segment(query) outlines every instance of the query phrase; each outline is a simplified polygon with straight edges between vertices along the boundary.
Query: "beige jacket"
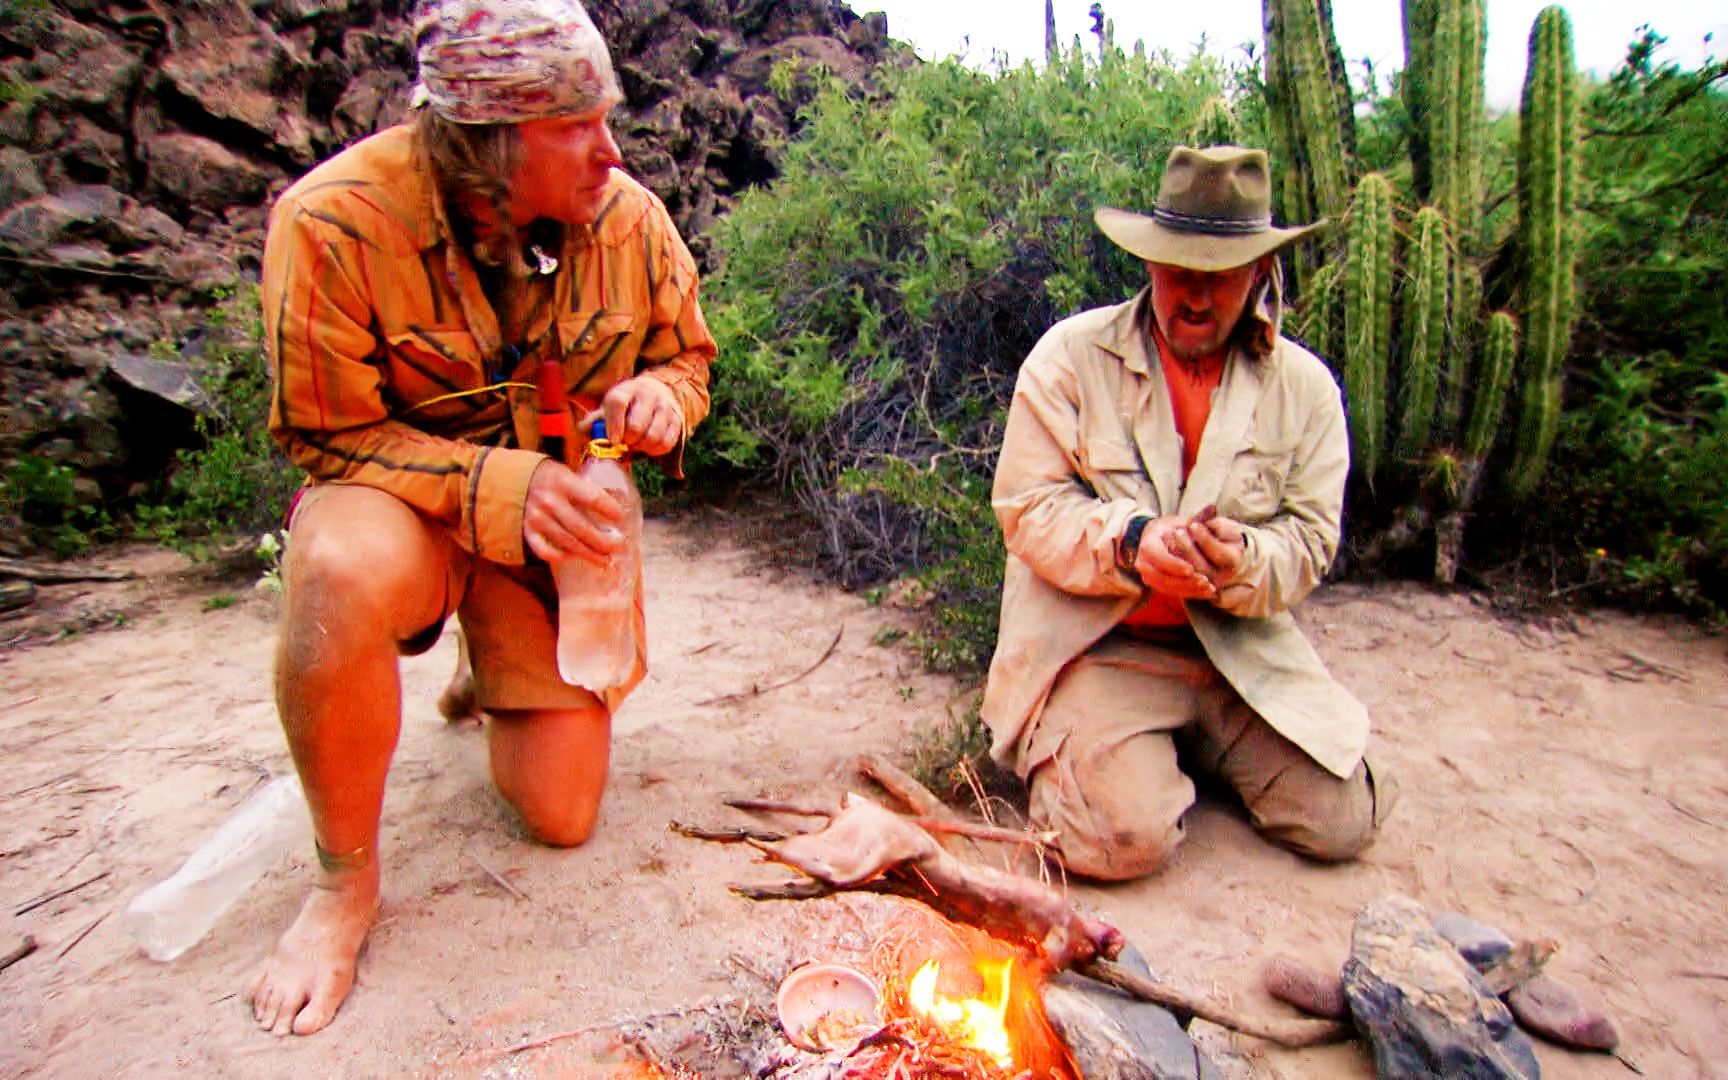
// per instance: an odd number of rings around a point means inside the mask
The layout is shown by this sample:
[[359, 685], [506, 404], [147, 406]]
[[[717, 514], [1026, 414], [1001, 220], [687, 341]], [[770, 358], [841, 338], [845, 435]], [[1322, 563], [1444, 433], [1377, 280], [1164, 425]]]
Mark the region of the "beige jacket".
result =
[[[1263, 362], [1233, 351], [1217, 390], [1196, 464], [1185, 489], [1170, 397], [1141, 314], [1150, 297], [1145, 291], [1129, 303], [1085, 312], [1058, 323], [1037, 344], [1020, 371], [994, 482], [993, 504], [1008, 551], [998, 642], [981, 708], [994, 734], [993, 757], [1025, 776], [1038, 764], [1032, 738], [1050, 688], [1063, 668], [1117, 626], [1144, 599], [1145, 586], [1116, 566], [1114, 546], [1132, 514], [1193, 514], [1208, 504], [1247, 525], [1244, 573], [1211, 603], [1188, 602], [1190, 621], [1209, 658], [1255, 711], [1327, 770], [1347, 779], [1366, 749], [1370, 725], [1365, 708], [1331, 677], [1287, 610], [1316, 588], [1337, 551], [1349, 451], [1340, 391], [1329, 370], [1312, 354], [1283, 336]], [[1277, 327], [1278, 296], [1275, 284], [1254, 305], [1259, 317]]]

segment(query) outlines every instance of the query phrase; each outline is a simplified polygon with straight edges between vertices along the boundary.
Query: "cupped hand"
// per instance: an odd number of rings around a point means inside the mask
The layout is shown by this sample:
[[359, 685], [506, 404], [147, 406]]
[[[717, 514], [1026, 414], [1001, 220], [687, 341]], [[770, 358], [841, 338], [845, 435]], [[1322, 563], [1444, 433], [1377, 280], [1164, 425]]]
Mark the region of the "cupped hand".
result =
[[586, 430], [593, 420], [604, 417], [609, 440], [623, 445], [630, 450], [653, 457], [667, 453], [676, 447], [684, 432], [684, 416], [674, 393], [666, 383], [648, 376], [637, 376], [614, 385], [602, 398], [599, 409], [582, 420], [582, 429]]
[[548, 458], [536, 468], [530, 480], [523, 512], [523, 537], [531, 553], [551, 564], [571, 557], [602, 566], [623, 546], [623, 534], [614, 526], [623, 520], [626, 510], [612, 493], [563, 464]]
[[1134, 568], [1146, 586], [1154, 591], [1179, 599], [1210, 600], [1217, 596], [1213, 581], [1192, 561], [1198, 550], [1188, 534], [1190, 518], [1171, 515], [1150, 520], [1145, 526], [1135, 558]]
[[1203, 570], [1215, 585], [1222, 586], [1232, 582], [1239, 575], [1247, 551], [1242, 523], [1220, 516], [1212, 516], [1207, 520], [1193, 519], [1186, 530], [1188, 540], [1198, 557], [1210, 568], [1210, 572]]

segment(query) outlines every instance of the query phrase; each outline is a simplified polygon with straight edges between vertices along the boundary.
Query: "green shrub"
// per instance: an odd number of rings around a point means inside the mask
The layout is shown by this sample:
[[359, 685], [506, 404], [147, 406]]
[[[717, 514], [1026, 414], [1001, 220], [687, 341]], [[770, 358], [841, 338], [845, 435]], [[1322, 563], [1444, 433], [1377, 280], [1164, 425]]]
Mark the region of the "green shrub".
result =
[[221, 293], [208, 313], [200, 383], [215, 407], [212, 414], [198, 416], [196, 427], [204, 445], [177, 452], [160, 502], [139, 507], [136, 516], [143, 532], [175, 547], [197, 550], [210, 541], [223, 541], [274, 526], [281, 519], [301, 475], [279, 451], [268, 431], [271, 384], [256, 286]]

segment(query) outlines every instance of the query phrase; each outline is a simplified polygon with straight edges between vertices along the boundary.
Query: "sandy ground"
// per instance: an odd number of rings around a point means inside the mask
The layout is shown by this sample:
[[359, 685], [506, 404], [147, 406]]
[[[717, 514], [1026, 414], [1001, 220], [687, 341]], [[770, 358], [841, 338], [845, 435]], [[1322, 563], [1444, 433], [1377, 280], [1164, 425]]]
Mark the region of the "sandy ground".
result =
[[[488, 784], [481, 734], [444, 726], [432, 704], [453, 664], [454, 639], [404, 664], [406, 711], [385, 813], [385, 901], [352, 997], [327, 1033], [282, 1041], [256, 1030], [235, 993], [299, 906], [308, 870], [303, 854], [269, 873], [204, 942], [168, 966], [136, 954], [118, 916], [132, 895], [171, 869], [286, 757], [268, 691], [275, 603], [266, 596], [188, 576], [173, 556], [133, 552], [123, 559], [146, 576], [120, 585], [57, 586], [36, 605], [35, 628], [94, 626], [53, 643], [11, 641], [0, 653], [0, 898], [6, 906], [0, 953], [31, 933], [42, 947], [0, 974], [0, 1076], [584, 1076], [576, 1040], [502, 1058], [497, 1051], [526, 1039], [718, 998], [759, 1000], [794, 962], [857, 951], [867, 919], [858, 898], [762, 906], [729, 895], [727, 882], [773, 877], [740, 852], [669, 835], [667, 821], [737, 822], [716, 800], [727, 793], [797, 796], [850, 783], [859, 752], [904, 756], [921, 731], [965, 707], [963, 692], [884, 639], [906, 616], [782, 571], [738, 541], [738, 523], [707, 516], [648, 524], [652, 676], [618, 714], [611, 784], [597, 836], [583, 849], [557, 852], [529, 844]], [[1728, 676], [1724, 641], [1683, 625], [1602, 614], [1546, 627], [1500, 619], [1471, 599], [1404, 587], [1337, 587], [1314, 598], [1303, 617], [1321, 654], [1371, 708], [1403, 798], [1381, 842], [1355, 866], [1319, 868], [1262, 844], [1229, 803], [1202, 801], [1177, 865], [1153, 880], [1110, 888], [1072, 886], [1075, 902], [1121, 927], [1165, 977], [1256, 1012], [1282, 1010], [1258, 989], [1259, 962], [1276, 950], [1333, 966], [1346, 957], [1352, 916], [1367, 901], [1393, 891], [1564, 944], [1550, 970], [1599, 994], [1621, 1026], [1623, 1060], [1538, 1046], [1548, 1077], [1728, 1077]], [[1240, 1038], [1234, 1072], [1261, 1077], [1368, 1077], [1368, 1057], [1354, 1046], [1291, 1054]], [[96, 877], [81, 889], [15, 916], [38, 897]], [[31, 620], [0, 621], [0, 643], [19, 636]]]

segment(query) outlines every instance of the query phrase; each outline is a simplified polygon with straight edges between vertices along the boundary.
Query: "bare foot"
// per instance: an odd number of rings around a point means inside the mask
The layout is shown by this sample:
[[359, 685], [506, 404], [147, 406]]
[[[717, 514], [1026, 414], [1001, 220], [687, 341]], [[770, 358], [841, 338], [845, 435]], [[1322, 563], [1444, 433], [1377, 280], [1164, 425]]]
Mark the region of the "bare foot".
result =
[[340, 874], [320, 870], [320, 877], [292, 926], [281, 937], [274, 952], [247, 990], [258, 1025], [278, 1035], [311, 1035], [329, 1025], [353, 984], [357, 955], [377, 912], [380, 872], [375, 859], [367, 868]]
[[438, 699], [437, 707], [448, 723], [454, 725], [465, 723], [480, 724], [482, 720], [476, 701], [475, 688], [465, 635], [458, 629], [458, 655], [456, 668], [449, 683]]

